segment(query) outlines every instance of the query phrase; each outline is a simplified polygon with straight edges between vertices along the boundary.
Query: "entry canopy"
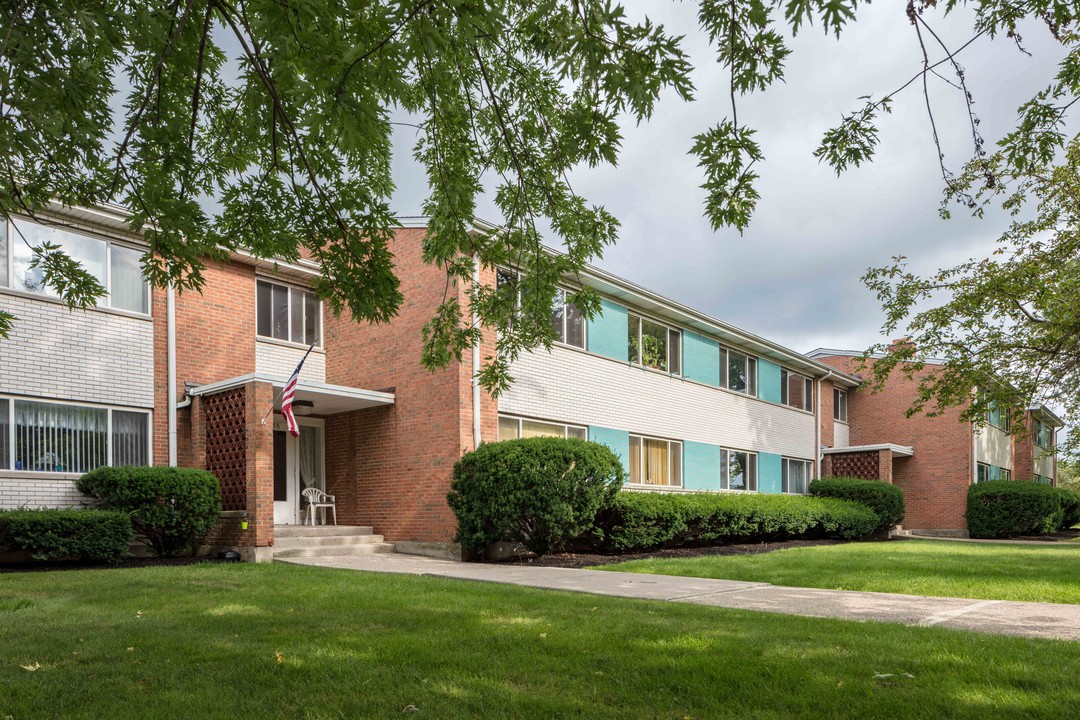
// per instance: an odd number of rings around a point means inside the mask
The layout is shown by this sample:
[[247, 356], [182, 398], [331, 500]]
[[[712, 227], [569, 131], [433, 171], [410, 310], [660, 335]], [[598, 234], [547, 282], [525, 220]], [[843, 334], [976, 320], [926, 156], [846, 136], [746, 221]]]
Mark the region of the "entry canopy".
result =
[[[302, 380], [297, 384], [294, 399], [312, 403], [311, 415], [331, 415], [363, 409], [395, 404], [395, 393], [313, 382], [306, 382]], [[241, 387], [254, 382], [261, 382], [271, 384], [277, 392], [284, 388], [289, 378], [255, 373], [196, 387], [187, 392], [192, 396], [211, 395]], [[280, 398], [275, 397], [275, 410], [280, 410]]]

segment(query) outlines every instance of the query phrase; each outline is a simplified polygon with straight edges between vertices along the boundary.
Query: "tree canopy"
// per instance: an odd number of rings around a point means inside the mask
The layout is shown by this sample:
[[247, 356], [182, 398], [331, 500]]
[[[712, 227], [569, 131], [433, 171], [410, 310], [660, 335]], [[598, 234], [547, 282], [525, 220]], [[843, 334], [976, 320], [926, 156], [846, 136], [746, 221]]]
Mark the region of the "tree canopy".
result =
[[[579, 271], [618, 237], [618, 220], [574, 191], [567, 176], [575, 167], [618, 163], [621, 123], [649, 120], [664, 90], [688, 102], [694, 94], [683, 38], [646, 19], [634, 20], [612, 0], [542, 0], [531, 2], [316, 0], [155, 0], [89, 4], [58, 0], [0, 3], [0, 210], [5, 217], [38, 216], [53, 203], [72, 206], [120, 205], [149, 244], [142, 265], [152, 284], [199, 290], [206, 264], [242, 247], [259, 256], [292, 260], [309, 253], [323, 268], [315, 289], [333, 312], [347, 312], [360, 321], [389, 321], [402, 301], [387, 243], [393, 232], [391, 138], [395, 108], [420, 117], [415, 155], [426, 170], [430, 193], [423, 210], [431, 219], [423, 256], [468, 287], [475, 257], [485, 266], [515, 265], [526, 287], [471, 288], [482, 324], [499, 330], [499, 353], [485, 359], [481, 380], [492, 391], [506, 387], [509, 364], [521, 351], [553, 342], [550, 313], [560, 280]], [[903, 84], [866, 99], [824, 135], [814, 155], [840, 172], [871, 160], [879, 141], [876, 119], [906, 90], [915, 102], [921, 86], [933, 119], [926, 83], [945, 78], [968, 102], [973, 161], [957, 175], [941, 165], [947, 198], [973, 210], [1014, 186], [1006, 202], [1019, 205], [1041, 177], [1070, 171], [1064, 123], [1080, 84], [1074, 5], [1061, 1], [911, 0], [897, 15], [919, 37], [923, 69]], [[739, 122], [738, 99], [783, 81], [791, 35], [812, 26], [836, 36], [854, 21], [859, 0], [698, 0], [698, 19], [729, 79], [731, 103], [724, 116], [687, 142], [700, 160], [707, 199], [704, 211], [715, 227], [747, 228], [758, 199], [755, 168], [765, 161], [754, 127]], [[1012, 38], [1022, 50], [1018, 26], [1035, 18], [1066, 50], [1056, 82], [1035, 90], [1016, 127], [990, 154], [980, 133], [958, 56], [966, 46], [947, 47], [927, 17], [961, 11], [972, 13], [972, 41], [983, 36]], [[435, 369], [461, 356], [480, 334], [450, 293], [426, 329], [424, 363]], [[32, 247], [47, 284], [75, 307], [91, 307], [104, 288], [56, 245]], [[931, 288], [897, 265], [868, 274], [896, 325]], [[1072, 313], [1061, 303], [1022, 295], [1013, 310], [1003, 299], [1000, 318], [1063, 330]], [[499, 232], [472, 231], [477, 197], [491, 191], [502, 218]], [[964, 277], [982, 278], [985, 268], [972, 266], [932, 282], [937, 289], [976, 291]], [[598, 309], [598, 298], [585, 288], [570, 297], [588, 316]], [[565, 254], [545, 253], [539, 228], [547, 226]], [[1059, 224], [1031, 229], [1031, 244], [1044, 232], [1058, 238]], [[984, 366], [974, 369], [1010, 380], [1021, 374]], [[955, 384], [942, 386], [947, 401], [963, 394]], [[972, 299], [943, 311], [960, 318]], [[15, 319], [0, 311], [0, 336]], [[916, 315], [915, 329], [932, 327], [931, 319]], [[1037, 252], [1020, 243], [1017, 260]], [[983, 292], [1016, 288], [1004, 280]], [[917, 338], [933, 348], [934, 333]], [[1037, 356], [1017, 355], [1019, 365]]]

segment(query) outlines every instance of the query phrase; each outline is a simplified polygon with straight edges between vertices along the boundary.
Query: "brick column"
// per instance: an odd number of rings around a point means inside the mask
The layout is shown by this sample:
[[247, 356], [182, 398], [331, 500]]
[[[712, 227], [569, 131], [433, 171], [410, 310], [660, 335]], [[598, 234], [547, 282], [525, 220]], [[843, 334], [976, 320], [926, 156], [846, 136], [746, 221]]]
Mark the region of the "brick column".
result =
[[1027, 411], [1024, 416], [1027, 431], [1022, 437], [1019, 433], [1011, 435], [1011, 479], [1016, 480], [1031, 480], [1034, 476], [1034, 431], [1031, 413]]
[[878, 479], [889, 484], [893, 484], [893, 453], [891, 449], [882, 449], [878, 451]]
[[268, 559], [268, 552], [259, 552], [258, 548], [270, 548], [273, 544], [274, 502], [273, 472], [273, 416], [268, 417], [264, 425], [262, 421], [273, 404], [275, 394], [272, 384], [261, 382], [254, 382], [245, 386], [247, 450], [247, 502], [249, 539], [246, 544], [256, 548], [256, 560]]

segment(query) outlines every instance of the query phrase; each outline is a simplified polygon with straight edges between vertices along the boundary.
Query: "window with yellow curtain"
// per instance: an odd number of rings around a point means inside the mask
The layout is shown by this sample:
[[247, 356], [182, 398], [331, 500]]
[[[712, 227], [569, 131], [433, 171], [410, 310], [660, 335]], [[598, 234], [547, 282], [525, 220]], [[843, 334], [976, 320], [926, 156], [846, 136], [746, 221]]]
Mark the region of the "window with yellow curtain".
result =
[[533, 437], [569, 437], [587, 440], [587, 427], [575, 426], [507, 416], [499, 416], [499, 441]]
[[681, 473], [682, 453], [681, 442], [636, 436], [630, 436], [630, 484], [680, 487], [682, 483]]

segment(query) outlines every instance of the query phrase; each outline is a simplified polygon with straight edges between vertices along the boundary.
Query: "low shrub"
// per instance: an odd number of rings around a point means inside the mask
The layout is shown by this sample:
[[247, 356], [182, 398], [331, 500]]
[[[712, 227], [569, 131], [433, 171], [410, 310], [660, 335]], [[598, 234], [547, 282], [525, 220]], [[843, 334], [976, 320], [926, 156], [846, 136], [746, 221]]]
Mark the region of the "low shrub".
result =
[[806, 537], [833, 537], [852, 539], [869, 536], [878, 525], [878, 516], [866, 506], [845, 500], [797, 496], [720, 493], [662, 493], [620, 492], [598, 520], [602, 534], [601, 549], [625, 552], [686, 546], [723, 544], [738, 541], [777, 540]]
[[129, 514], [134, 531], [144, 538], [156, 555], [174, 556], [191, 550], [214, 526], [221, 508], [220, 484], [216, 477], [204, 470], [186, 468], [125, 466], [98, 468], [80, 477], [76, 483], [79, 491], [96, 499], [102, 509], [122, 511]]
[[91, 509], [54, 509], [32, 510], [21, 509], [0, 511], [0, 551], [29, 551], [35, 560], [53, 560], [68, 559], [116, 562], [128, 555], [134, 536], [130, 519], [126, 513]]
[[885, 482], [847, 477], [817, 479], [809, 485], [809, 493], [814, 496], [835, 498], [853, 501], [870, 507], [877, 515], [879, 520], [877, 528], [878, 532], [888, 531], [901, 522], [905, 514], [904, 493], [899, 487]]
[[577, 439], [538, 437], [486, 444], [462, 457], [455, 465], [448, 501], [458, 521], [456, 540], [473, 551], [482, 551], [490, 544], [501, 541], [517, 543], [540, 555], [561, 549], [568, 541], [591, 532], [596, 514], [608, 504], [623, 483], [624, 472], [617, 455], [604, 445]]
[[1058, 489], [1032, 482], [1004, 480], [978, 482], [969, 488], [965, 515], [970, 536], [977, 538], [994, 538], [1054, 532], [1061, 526], [1065, 515]]
[[1062, 520], [1059, 529], [1068, 529], [1080, 523], [1080, 494], [1072, 490], [1058, 486], [1055, 490], [1058, 497], [1062, 510]]

